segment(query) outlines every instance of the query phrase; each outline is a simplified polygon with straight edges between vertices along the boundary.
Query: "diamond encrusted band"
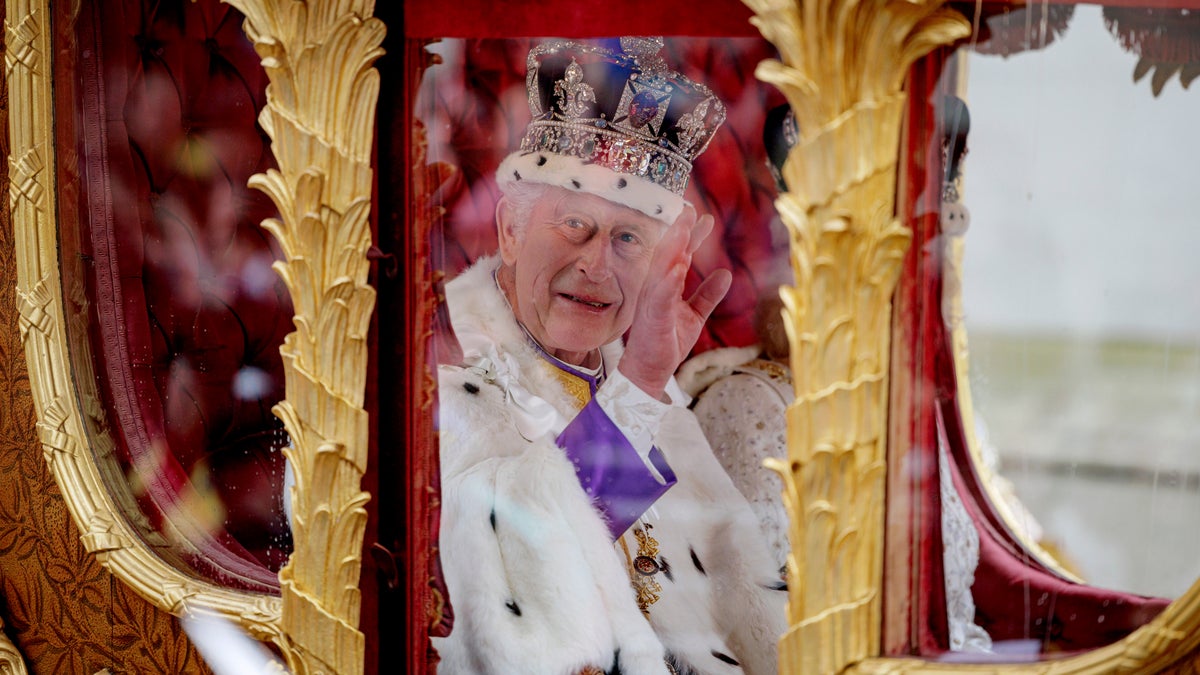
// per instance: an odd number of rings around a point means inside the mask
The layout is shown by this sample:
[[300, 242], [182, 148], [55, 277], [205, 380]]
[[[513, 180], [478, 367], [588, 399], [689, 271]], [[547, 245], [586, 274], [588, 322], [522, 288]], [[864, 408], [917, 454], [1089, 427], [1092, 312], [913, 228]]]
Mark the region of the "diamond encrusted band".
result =
[[590, 125], [549, 120], [536, 120], [530, 124], [522, 141], [521, 153], [543, 152], [578, 157], [586, 163], [600, 165], [618, 173], [638, 176], [662, 187], [677, 195], [683, 195], [692, 166], [691, 162], [672, 150], [630, 137], [627, 133]]

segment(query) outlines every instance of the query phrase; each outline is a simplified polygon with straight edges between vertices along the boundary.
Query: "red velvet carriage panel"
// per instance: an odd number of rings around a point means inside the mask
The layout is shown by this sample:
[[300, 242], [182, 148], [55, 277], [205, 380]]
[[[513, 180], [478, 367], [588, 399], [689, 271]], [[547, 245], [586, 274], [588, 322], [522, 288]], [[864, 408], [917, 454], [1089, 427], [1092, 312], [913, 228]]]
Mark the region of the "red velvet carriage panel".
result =
[[290, 550], [290, 536], [282, 506], [284, 431], [270, 409], [284, 394], [279, 346], [290, 329], [291, 305], [284, 286], [271, 267], [281, 252], [259, 222], [275, 213], [268, 197], [246, 185], [249, 177], [274, 165], [268, 142], [255, 120], [265, 101], [266, 74], [242, 29], [242, 15], [216, 0], [151, 3], [129, 1], [84, 3], [73, 24], [78, 50], [63, 60], [74, 65], [70, 91], [59, 93], [60, 110], [75, 109], [76, 118], [60, 122], [58, 145], [79, 163], [61, 161], [65, 196], [79, 194], [62, 205], [63, 232], [64, 253], [83, 260], [83, 276], [64, 283], [82, 286], [89, 312], [90, 354], [76, 353], [74, 359], [91, 358], [106, 425], [130, 488], [149, 525], [146, 541], [163, 546], [159, 533], [168, 537], [163, 553], [213, 581], [267, 593], [278, 588], [276, 573]]

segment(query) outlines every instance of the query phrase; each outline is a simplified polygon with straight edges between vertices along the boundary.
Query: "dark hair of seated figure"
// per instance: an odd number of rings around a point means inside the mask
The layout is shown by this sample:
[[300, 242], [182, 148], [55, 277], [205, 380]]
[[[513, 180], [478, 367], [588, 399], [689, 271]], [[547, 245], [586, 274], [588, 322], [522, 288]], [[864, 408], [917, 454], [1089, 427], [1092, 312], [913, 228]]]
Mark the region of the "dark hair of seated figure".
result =
[[962, 99], [957, 96], [948, 94], [943, 98], [941, 116], [943, 132], [942, 137], [942, 145], [943, 157], [946, 162], [945, 182], [952, 182], [957, 179], [961, 170], [961, 163], [967, 152], [966, 142], [970, 127], [970, 118], [968, 106]]
[[775, 180], [777, 189], [781, 192], [786, 191], [787, 187], [782, 175], [783, 166], [791, 149], [799, 141], [799, 127], [794, 114], [788, 103], [773, 108], [768, 112], [764, 121], [763, 132], [763, 141], [768, 160], [768, 167]]

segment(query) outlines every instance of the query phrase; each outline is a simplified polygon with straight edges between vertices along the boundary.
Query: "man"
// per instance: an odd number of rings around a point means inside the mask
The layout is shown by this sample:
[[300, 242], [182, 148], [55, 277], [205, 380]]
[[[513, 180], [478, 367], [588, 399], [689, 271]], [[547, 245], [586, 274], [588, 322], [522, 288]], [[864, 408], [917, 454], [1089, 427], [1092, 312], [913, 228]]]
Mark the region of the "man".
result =
[[531, 122], [520, 150], [503, 161], [496, 175], [503, 195], [496, 209], [500, 255], [482, 259], [446, 287], [452, 325], [463, 352], [462, 364], [439, 369], [439, 417], [443, 492], [440, 549], [457, 622], [450, 637], [436, 642], [444, 673], [774, 673], [776, 641], [784, 632], [782, 585], [749, 507], [717, 463], [672, 375], [731, 282], [727, 270], [714, 274], [686, 299], [682, 291], [691, 256], [713, 225], [681, 199], [692, 163], [724, 119], [724, 108], [706, 89], [667, 69], [659, 54], [661, 40], [622, 39], [622, 51], [562, 41], [537, 47], [529, 54]]

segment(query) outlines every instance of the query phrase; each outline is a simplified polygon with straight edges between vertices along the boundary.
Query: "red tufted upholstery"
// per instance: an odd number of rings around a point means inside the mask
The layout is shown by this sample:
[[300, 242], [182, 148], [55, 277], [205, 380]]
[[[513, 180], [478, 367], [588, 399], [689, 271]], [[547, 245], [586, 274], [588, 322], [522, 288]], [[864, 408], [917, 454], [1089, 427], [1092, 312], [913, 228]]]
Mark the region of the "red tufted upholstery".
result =
[[217, 514], [210, 534], [192, 534], [180, 548], [202, 552], [186, 556], [197, 570], [215, 579], [262, 591], [277, 587], [276, 573], [291, 547], [281, 502], [283, 431], [269, 409], [284, 395], [279, 347], [290, 327], [291, 305], [284, 285], [269, 266], [281, 256], [273, 240], [258, 224], [275, 211], [268, 198], [245, 185], [249, 176], [273, 166], [273, 157], [255, 117], [265, 102], [266, 75], [242, 30], [242, 15], [215, 0], [144, 3], [124, 0], [85, 7], [80, 18], [80, 151], [84, 245], [94, 264], [88, 290], [95, 314], [92, 342], [101, 386], [120, 452], [136, 474], [142, 504], [153, 522]]
[[[667, 39], [667, 63], [711, 89], [728, 107], [728, 120], [696, 163], [687, 197], [702, 213], [709, 212], [717, 219], [712, 236], [696, 254], [688, 282], [688, 292], [713, 270], [724, 267], [734, 272], [733, 287], [710, 319], [694, 351], [698, 353], [718, 346], [743, 346], [755, 342], [752, 319], [758, 295], [790, 278], [786, 260], [787, 240], [777, 231], [772, 239], [773, 201], [777, 193], [767, 167], [762, 138], [763, 111], [782, 102], [782, 95], [752, 76], [758, 61], [776, 56], [768, 42], [754, 39]], [[463, 47], [460, 61], [453, 59], [430, 70], [415, 114], [425, 122], [429, 137], [428, 161], [454, 163], [461, 171], [461, 178], [441, 197], [448, 209], [443, 258], [434, 262], [435, 268], [453, 276], [480, 256], [496, 250], [494, 208], [499, 196], [494, 180], [494, 169], [508, 152], [518, 147], [530, 115], [525, 92], [525, 57], [535, 40], [488, 40], [455, 41]]]

